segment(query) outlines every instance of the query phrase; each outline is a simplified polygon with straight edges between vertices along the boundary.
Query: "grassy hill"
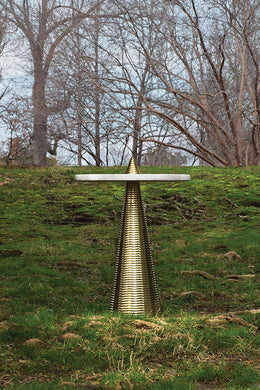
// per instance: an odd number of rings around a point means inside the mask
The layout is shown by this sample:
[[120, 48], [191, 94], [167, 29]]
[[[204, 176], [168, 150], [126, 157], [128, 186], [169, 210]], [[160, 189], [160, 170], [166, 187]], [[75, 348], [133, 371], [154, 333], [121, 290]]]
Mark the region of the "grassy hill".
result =
[[260, 183], [259, 168], [210, 168], [206, 167], [174, 168], [141, 167], [141, 173], [191, 173], [191, 182], [142, 184], [142, 193], [146, 208], [157, 281], [160, 292], [162, 315], [157, 317], [137, 317], [108, 312], [108, 308], [121, 210], [124, 194], [124, 185], [108, 183], [80, 183], [74, 181], [74, 174], [93, 172], [124, 172], [126, 168], [58, 168], [38, 169], [0, 168], [1, 233], [0, 242], [0, 388], [7, 389], [164, 389], [259, 389], [260, 309], [259, 281], [260, 277], [260, 250], [259, 227]]

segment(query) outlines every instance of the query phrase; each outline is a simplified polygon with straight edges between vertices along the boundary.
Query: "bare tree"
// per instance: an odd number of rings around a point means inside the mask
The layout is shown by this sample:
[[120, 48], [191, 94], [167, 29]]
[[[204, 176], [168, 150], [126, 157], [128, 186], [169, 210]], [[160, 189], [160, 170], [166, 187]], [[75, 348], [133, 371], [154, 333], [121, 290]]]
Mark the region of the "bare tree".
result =
[[[6, 39], [5, 35], [6, 31], [6, 15], [3, 9], [1, 9], [0, 12], [0, 57], [2, 54], [6, 44]], [[3, 91], [0, 92], [0, 100], [2, 99], [4, 95], [6, 90], [4, 88]], [[0, 70], [0, 80], [1, 78], [1, 68]]]
[[32, 126], [32, 104], [31, 99], [20, 97], [11, 97], [3, 109], [2, 116], [2, 122], [5, 123], [8, 135], [8, 139], [4, 143], [5, 150], [3, 154], [6, 163], [28, 164], [32, 164], [32, 155], [31, 151], [32, 141], [32, 135], [33, 131]]
[[[139, 40], [147, 39], [147, 49], [151, 57], [159, 45], [157, 34], [148, 18], [143, 15], [143, 5], [139, 2], [124, 2], [115, 0], [114, 2], [121, 12], [117, 27], [111, 26], [109, 42], [109, 48], [101, 47], [108, 55], [112, 59], [114, 66], [108, 70], [110, 74], [109, 82], [106, 87], [106, 91], [117, 104], [118, 115], [121, 116], [121, 133], [127, 142], [123, 148], [124, 152], [128, 149], [139, 165], [145, 150], [144, 138], [144, 134], [150, 133], [154, 128], [160, 128], [159, 133], [161, 133], [161, 120], [157, 118], [152, 119], [150, 113], [145, 107], [143, 96], [149, 93], [153, 94], [157, 88], [149, 58], [144, 52]], [[135, 35], [135, 26], [137, 23], [140, 27], [140, 36]]]
[[[49, 71], [57, 48], [64, 38], [84, 19], [92, 16], [97, 4], [95, 2], [93, 6], [90, 2], [80, 2], [80, 6], [75, 6], [76, 2], [72, 1], [66, 1], [62, 2], [54, 0], [50, 1], [46, 0], [31, 1], [25, 0], [23, 2], [10, 0], [0, 0], [0, 4], [7, 13], [9, 20], [17, 26], [22, 32], [28, 41], [33, 62], [33, 76], [34, 80], [32, 97], [33, 101], [34, 117], [34, 163], [38, 166], [46, 166], [47, 140], [47, 124], [48, 116], [52, 113], [58, 112], [67, 105], [67, 101], [60, 102], [59, 106], [48, 106], [46, 99], [46, 87]], [[100, 0], [98, 4], [104, 3], [104, 0]]]
[[116, 158], [114, 144], [118, 145], [118, 152], [122, 145], [122, 139], [116, 137], [119, 116], [115, 101], [111, 98], [110, 67], [113, 65], [106, 51], [102, 49], [103, 42], [112, 52], [116, 45], [110, 46], [109, 38], [107, 32], [107, 25], [112, 24], [117, 27], [115, 16], [116, 12], [109, 12], [106, 17], [97, 6], [92, 18], [85, 19], [65, 38], [59, 47], [49, 75], [49, 86], [48, 90], [52, 100], [60, 101], [62, 95], [70, 94], [70, 105], [56, 117], [56, 124], [59, 117], [63, 124], [64, 136], [60, 146], [78, 158], [76, 163], [80, 166], [82, 162], [93, 165], [107, 164]]
[[[157, 2], [153, 0], [143, 2], [114, 0], [109, 3], [114, 17], [109, 19], [101, 9], [105, 0], [82, 1], [76, 0], [26, 0], [22, 1], [0, 0], [0, 6], [27, 39], [33, 62], [33, 106], [34, 124], [33, 133], [34, 161], [36, 165], [46, 165], [46, 152], [55, 153], [59, 141], [65, 138], [67, 148], [77, 154], [78, 166], [84, 158], [88, 164], [100, 165], [109, 161], [109, 156], [122, 162], [129, 149], [139, 163], [147, 147], [154, 143], [167, 146], [204, 161], [211, 165], [260, 165], [260, 150], [259, 53], [258, 49], [260, 4], [257, 0], [181, 0]], [[50, 144], [47, 135], [47, 129], [52, 138]]]
[[[238, 166], [252, 164], [260, 165], [259, 138], [260, 113], [259, 108], [259, 54], [258, 50], [259, 34], [259, 2], [255, 0], [234, 0], [227, 2], [223, 0], [197, 1], [193, 0], [156, 2], [152, 0], [139, 6], [139, 17], [135, 17], [137, 11], [126, 10], [126, 20], [134, 40], [139, 42], [139, 51], [148, 62], [154, 77], [157, 81], [157, 91], [142, 90], [130, 72], [127, 73], [126, 81], [131, 87], [130, 94], [134, 93], [142, 99], [145, 108], [153, 115], [161, 118], [170, 124], [172, 131], [167, 134], [167, 139], [162, 143], [173, 148], [188, 152], [212, 165], [231, 165]], [[151, 51], [151, 39], [146, 33], [150, 25], [161, 46]], [[141, 139], [161, 143], [155, 130]], [[172, 142], [173, 135], [178, 135], [179, 142]]]
[[176, 153], [172, 153], [172, 149], [163, 145], [160, 144], [155, 147], [150, 147], [146, 152], [144, 155], [143, 161], [143, 165], [164, 166], [178, 166], [187, 165], [187, 156], [185, 156], [179, 151], [174, 152]]

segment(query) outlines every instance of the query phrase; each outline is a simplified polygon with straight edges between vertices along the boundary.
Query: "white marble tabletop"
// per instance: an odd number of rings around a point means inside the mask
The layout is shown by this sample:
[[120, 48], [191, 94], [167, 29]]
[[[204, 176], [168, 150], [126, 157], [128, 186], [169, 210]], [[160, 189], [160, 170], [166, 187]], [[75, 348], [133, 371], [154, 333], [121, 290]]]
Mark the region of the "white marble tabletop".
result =
[[92, 181], [97, 182], [95, 181], [103, 182], [101, 181], [116, 182], [128, 182], [132, 181], [145, 182], [168, 181], [168, 182], [173, 181], [186, 181], [191, 179], [190, 175], [186, 174], [111, 174], [79, 174], [75, 175], [75, 180], [80, 181], [87, 181], [91, 182]]

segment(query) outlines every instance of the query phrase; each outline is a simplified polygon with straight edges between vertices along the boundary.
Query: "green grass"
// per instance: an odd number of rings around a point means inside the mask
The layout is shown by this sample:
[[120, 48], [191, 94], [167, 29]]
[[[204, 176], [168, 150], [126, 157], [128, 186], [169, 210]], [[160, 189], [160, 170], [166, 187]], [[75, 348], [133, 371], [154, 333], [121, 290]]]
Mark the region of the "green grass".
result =
[[[260, 308], [259, 278], [260, 272], [259, 210], [260, 204], [260, 168], [210, 168], [206, 167], [176, 168], [141, 167], [142, 173], [191, 173], [191, 182], [142, 184], [142, 193], [146, 208], [157, 281], [160, 292], [162, 317], [138, 317], [157, 324], [158, 328], [139, 329], [135, 323], [136, 317], [110, 313], [108, 309], [122, 202], [124, 197], [124, 185], [105, 183], [90, 184], [74, 182], [74, 174], [86, 172], [124, 172], [125, 168], [57, 168], [42, 169], [0, 168], [0, 211], [1, 215], [0, 258], [0, 389], [70, 389], [74, 388], [101, 389], [168, 389], [179, 390], [212, 389], [259, 389], [260, 314], [255, 309]], [[207, 278], [193, 271], [205, 271], [213, 277]], [[239, 255], [228, 258], [225, 254], [231, 251]], [[65, 339], [65, 334], [75, 334], [77, 338]], [[37, 339], [34, 344], [27, 341]], [[241, 279], [241, 275], [250, 275]]]

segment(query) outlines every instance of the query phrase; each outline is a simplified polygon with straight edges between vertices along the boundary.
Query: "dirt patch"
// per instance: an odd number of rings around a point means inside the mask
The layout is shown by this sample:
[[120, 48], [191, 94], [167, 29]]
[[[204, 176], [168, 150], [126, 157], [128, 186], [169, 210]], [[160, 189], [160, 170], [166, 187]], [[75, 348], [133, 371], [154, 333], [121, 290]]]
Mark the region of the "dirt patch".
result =
[[14, 256], [21, 256], [23, 252], [19, 250], [14, 249], [12, 250], [0, 250], [0, 258], [2, 258]]
[[111, 220], [110, 219], [109, 217], [105, 218], [101, 215], [97, 215], [88, 213], [81, 212], [83, 213], [78, 213], [72, 214], [72, 215], [65, 218], [47, 220], [44, 222], [56, 225], [74, 225], [79, 226], [77, 225], [98, 224], [102, 224], [107, 223]]

